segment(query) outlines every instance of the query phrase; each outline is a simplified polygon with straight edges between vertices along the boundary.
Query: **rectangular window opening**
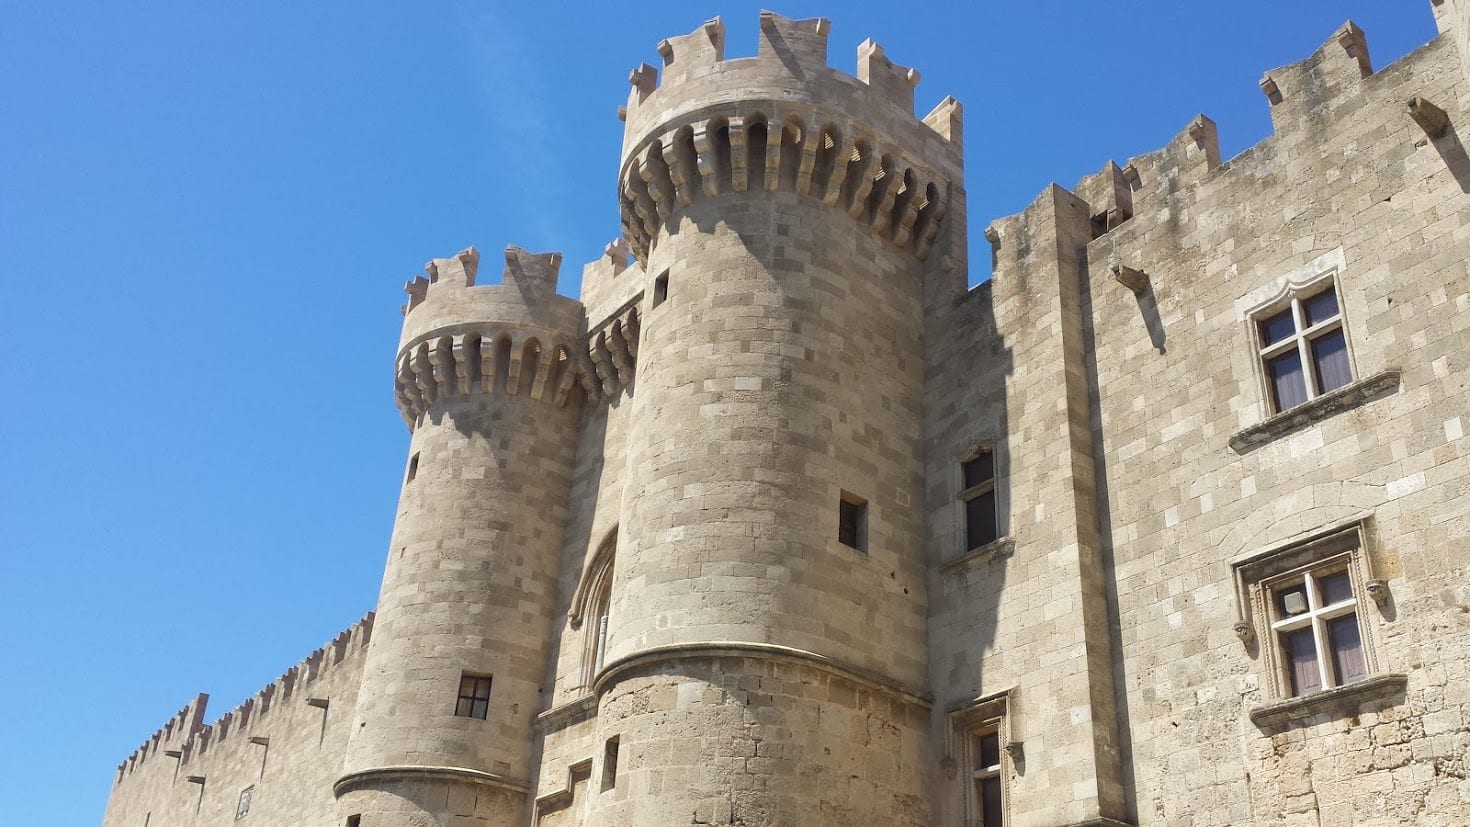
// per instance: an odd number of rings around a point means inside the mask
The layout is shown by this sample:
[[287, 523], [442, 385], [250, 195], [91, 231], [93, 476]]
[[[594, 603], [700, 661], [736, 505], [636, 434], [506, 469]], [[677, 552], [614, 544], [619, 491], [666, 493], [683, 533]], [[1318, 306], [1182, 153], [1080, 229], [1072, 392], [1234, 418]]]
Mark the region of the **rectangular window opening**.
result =
[[244, 818], [248, 813], [250, 808], [254, 788], [253, 785], [242, 790], [239, 796], [235, 818], [237, 820]]
[[347, 816], [345, 827], [361, 827], [361, 815], [357, 814]]
[[1256, 336], [1272, 411], [1283, 412], [1350, 383], [1353, 379], [1342, 311], [1332, 283], [1321, 289], [1320, 284], [1314, 291], [1292, 295], [1284, 309], [1279, 305], [1255, 318]]
[[654, 284], [652, 302], [652, 307], [658, 307], [667, 299], [669, 279], [669, 271], [667, 269], [655, 279]]
[[419, 465], [420, 453], [415, 452], [410, 459], [405, 482], [411, 482], [415, 479]]
[[619, 746], [619, 737], [615, 736], [606, 740], [603, 760], [601, 790], [606, 791], [612, 789], [616, 786], [618, 768]]
[[1001, 753], [999, 728], [996, 723], [971, 732], [970, 757], [974, 823], [978, 827], [1002, 827], [1004, 814]]
[[988, 448], [980, 448], [967, 459], [961, 462], [962, 489], [960, 496], [964, 509], [966, 550], [978, 549], [1000, 538], [996, 490], [996, 473], [994, 452]]
[[462, 673], [455, 712], [455, 716], [482, 719], [487, 719], [492, 680], [490, 675], [476, 675], [469, 673]]
[[1277, 579], [1267, 584], [1272, 612], [1271, 625], [1278, 643], [1285, 686], [1291, 696], [1301, 696], [1363, 680], [1368, 673], [1352, 577], [1339, 561], [1331, 561], [1326, 564]]
[[867, 501], [848, 492], [842, 491], [839, 503], [839, 516], [838, 539], [842, 544], [866, 553], [868, 549], [867, 542]]

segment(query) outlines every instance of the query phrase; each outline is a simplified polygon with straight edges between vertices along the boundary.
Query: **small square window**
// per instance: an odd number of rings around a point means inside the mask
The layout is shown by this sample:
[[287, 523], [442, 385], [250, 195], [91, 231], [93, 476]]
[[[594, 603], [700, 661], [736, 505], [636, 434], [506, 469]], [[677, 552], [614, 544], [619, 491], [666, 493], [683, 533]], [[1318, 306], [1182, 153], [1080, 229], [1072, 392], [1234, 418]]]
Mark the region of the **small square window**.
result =
[[1272, 411], [1280, 413], [1350, 383], [1353, 378], [1342, 313], [1334, 284], [1329, 280], [1324, 287], [1322, 282], [1289, 295], [1284, 306], [1278, 303], [1256, 314], [1255, 325], [1261, 362]]
[[996, 496], [994, 452], [988, 448], [979, 448], [960, 464], [963, 489], [958, 497], [963, 504], [965, 529], [965, 548], [970, 551], [996, 541], [1000, 537]]
[[839, 503], [839, 515], [838, 538], [839, 542], [860, 551], [867, 552], [867, 501], [857, 496], [843, 491]]
[[345, 827], [361, 827], [361, 815], [355, 814], [347, 817], [346, 823]]
[[483, 719], [487, 718], [492, 679], [490, 676], [483, 676], [464, 673], [461, 679], [455, 712], [455, 716]]

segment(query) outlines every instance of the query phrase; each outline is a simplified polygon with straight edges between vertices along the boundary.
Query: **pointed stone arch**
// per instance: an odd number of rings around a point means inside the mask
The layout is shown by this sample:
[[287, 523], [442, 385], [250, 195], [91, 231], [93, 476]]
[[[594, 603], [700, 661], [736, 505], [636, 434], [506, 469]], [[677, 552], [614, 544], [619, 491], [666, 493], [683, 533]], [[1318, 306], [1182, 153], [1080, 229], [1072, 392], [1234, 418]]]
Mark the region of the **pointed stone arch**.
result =
[[575, 629], [581, 629], [583, 637], [581, 664], [582, 685], [590, 686], [602, 664], [607, 634], [618, 529], [615, 525], [606, 535], [588, 562], [574, 592], [568, 615], [569, 624]]

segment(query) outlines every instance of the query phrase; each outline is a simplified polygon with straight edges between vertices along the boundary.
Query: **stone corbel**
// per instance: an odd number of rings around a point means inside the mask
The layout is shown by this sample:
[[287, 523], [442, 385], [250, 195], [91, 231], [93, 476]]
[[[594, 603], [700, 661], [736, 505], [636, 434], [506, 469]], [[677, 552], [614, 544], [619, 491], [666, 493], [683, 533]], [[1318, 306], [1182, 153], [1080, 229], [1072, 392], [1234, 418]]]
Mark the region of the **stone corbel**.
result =
[[1149, 286], [1149, 278], [1145, 272], [1119, 263], [1113, 263], [1110, 268], [1113, 278], [1136, 294], [1142, 293]]
[[1243, 645], [1249, 646], [1254, 638], [1254, 632], [1252, 624], [1248, 621], [1243, 619], [1236, 621], [1233, 625], [1233, 631]]
[[1407, 103], [1407, 112], [1432, 140], [1442, 137], [1449, 131], [1450, 125], [1447, 113], [1442, 109], [1426, 99], [1417, 95], [1410, 98]]

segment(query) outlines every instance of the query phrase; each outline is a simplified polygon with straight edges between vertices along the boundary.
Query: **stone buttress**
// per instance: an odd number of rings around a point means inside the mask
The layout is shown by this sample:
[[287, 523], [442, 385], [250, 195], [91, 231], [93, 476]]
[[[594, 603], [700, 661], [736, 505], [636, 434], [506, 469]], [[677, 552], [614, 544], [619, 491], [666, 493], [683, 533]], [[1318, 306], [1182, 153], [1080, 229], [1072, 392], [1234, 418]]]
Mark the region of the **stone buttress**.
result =
[[[362, 827], [455, 823], [519, 826], [527, 822], [528, 783], [534, 764], [531, 720], [539, 710], [582, 389], [577, 384], [583, 311], [579, 302], [554, 294], [560, 254], [533, 255], [512, 246], [501, 285], [475, 285], [478, 254], [472, 249], [427, 265], [429, 278], [412, 281], [396, 368], [397, 402], [412, 431], [410, 453], [343, 776], [334, 786], [340, 813]], [[460, 702], [462, 684], [473, 693], [489, 679], [488, 703]]]

